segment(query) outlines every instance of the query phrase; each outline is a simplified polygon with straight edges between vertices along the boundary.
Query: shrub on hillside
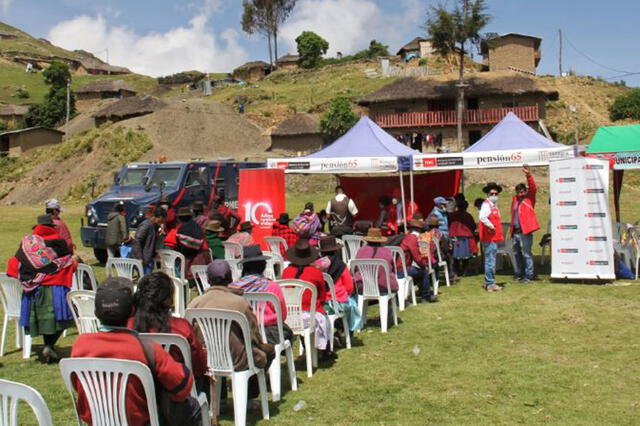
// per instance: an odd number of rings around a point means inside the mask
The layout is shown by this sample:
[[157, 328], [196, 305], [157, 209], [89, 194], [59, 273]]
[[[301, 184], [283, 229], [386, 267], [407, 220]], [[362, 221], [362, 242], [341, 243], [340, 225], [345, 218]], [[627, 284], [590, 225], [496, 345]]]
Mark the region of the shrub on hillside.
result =
[[640, 89], [633, 89], [628, 92], [617, 97], [609, 110], [611, 120], [615, 121], [625, 119], [640, 120]]
[[322, 117], [320, 123], [321, 130], [333, 141], [346, 133], [357, 122], [357, 118], [352, 110], [350, 101], [345, 96], [338, 96], [332, 100], [328, 110]]

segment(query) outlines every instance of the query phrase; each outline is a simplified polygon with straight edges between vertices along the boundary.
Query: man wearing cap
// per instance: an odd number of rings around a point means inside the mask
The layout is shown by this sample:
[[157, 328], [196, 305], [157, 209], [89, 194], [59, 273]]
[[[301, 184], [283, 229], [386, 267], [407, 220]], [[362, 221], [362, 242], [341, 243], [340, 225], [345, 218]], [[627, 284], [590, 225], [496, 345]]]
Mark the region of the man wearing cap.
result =
[[[408, 224], [409, 231], [404, 237], [399, 247], [404, 251], [407, 272], [413, 279], [416, 284], [418, 284], [420, 291], [420, 296], [423, 302], [428, 302], [433, 303], [438, 301], [437, 295], [434, 294], [429, 274], [429, 259], [421, 253], [419, 245], [419, 239], [424, 227], [424, 221], [413, 218]], [[401, 265], [398, 264], [398, 270], [402, 270]], [[396, 262], [402, 262], [399, 256]]]
[[126, 213], [123, 201], [121, 201], [114, 206], [114, 210], [107, 216], [107, 228], [105, 236], [105, 242], [108, 248], [114, 257], [120, 257], [120, 248], [121, 244], [126, 243], [130, 241], [129, 231], [126, 219]]
[[512, 219], [511, 224], [511, 230], [515, 260], [514, 266], [516, 278], [519, 282], [528, 283], [534, 279], [534, 264], [532, 252], [533, 233], [540, 228], [538, 220], [534, 209], [536, 200], [537, 186], [529, 167], [525, 165], [523, 171], [527, 179], [527, 185], [520, 183], [515, 187], [515, 194], [512, 201], [511, 215]]
[[206, 225], [205, 230], [205, 236], [207, 240], [210, 250], [213, 259], [224, 259], [224, 255], [225, 251], [224, 248], [223, 243], [226, 239], [223, 238], [222, 235], [225, 231], [221, 224], [220, 220], [209, 220]]
[[[244, 315], [248, 320], [254, 360], [257, 367], [267, 370], [275, 356], [274, 345], [267, 343], [263, 343], [258, 322], [250, 305], [243, 296], [244, 292], [241, 288], [230, 286], [231, 278], [231, 271], [226, 261], [216, 259], [207, 266], [207, 277], [211, 286], [205, 293], [197, 297], [189, 304], [188, 309], [224, 309], [236, 311]], [[248, 369], [248, 361], [242, 333], [238, 325], [234, 323], [231, 329], [230, 344], [234, 370], [241, 371]], [[256, 375], [249, 379], [248, 398], [253, 399], [259, 395], [259, 388]], [[265, 322], [268, 314], [265, 311]]]
[[439, 224], [438, 228], [447, 239], [448, 237], [448, 221], [447, 206], [448, 202], [443, 196], [438, 196], [433, 199], [434, 207], [429, 216], [435, 216], [439, 219]]
[[[95, 299], [95, 314], [102, 324], [98, 333], [87, 333], [79, 335], [73, 345], [71, 353], [71, 358], [105, 358], [137, 361], [151, 367], [152, 361], [155, 367], [151, 372], [158, 384], [163, 387], [172, 402], [170, 409], [172, 416], [171, 420], [176, 424], [193, 425], [201, 424], [201, 412], [197, 401], [190, 394], [194, 379], [191, 373], [184, 364], [177, 362], [157, 344], [149, 340], [142, 340], [135, 331], [126, 328], [127, 322], [134, 310], [134, 300], [132, 282], [126, 278], [114, 277], [105, 280], [97, 289]], [[150, 423], [146, 398], [141, 382], [134, 379], [127, 383], [126, 406], [128, 424], [134, 426], [142, 426]], [[85, 422], [92, 424], [91, 414], [86, 396], [80, 381], [75, 377], [73, 384], [78, 394], [77, 409], [80, 418]]]
[[[289, 225], [290, 219], [288, 213], [285, 212], [280, 214], [278, 221], [273, 225], [272, 236], [276, 237], [280, 237], [284, 239], [288, 247], [294, 246], [298, 239], [298, 235]], [[281, 247], [281, 254], [286, 261], [286, 251], [284, 247]]]
[[353, 219], [358, 213], [358, 209], [355, 204], [355, 202], [344, 193], [344, 188], [338, 184], [335, 189], [335, 197], [333, 198], [327, 203], [326, 212], [329, 216], [329, 227], [332, 234], [339, 237], [345, 234], [350, 234], [353, 229]]
[[57, 199], [50, 199], [45, 202], [45, 212], [51, 216], [55, 225], [56, 230], [60, 236], [67, 244], [72, 253], [76, 250], [72, 240], [71, 234], [67, 226], [64, 222], [60, 217], [60, 214], [62, 210], [60, 203]]
[[483, 247], [484, 257], [485, 281], [484, 288], [488, 291], [493, 292], [502, 290], [502, 288], [496, 284], [495, 276], [497, 248], [498, 243], [504, 241], [503, 232], [498, 204], [498, 195], [502, 191], [502, 187], [494, 182], [490, 182], [483, 188], [483, 192], [487, 194], [487, 198], [482, 205], [479, 214], [479, 237]]

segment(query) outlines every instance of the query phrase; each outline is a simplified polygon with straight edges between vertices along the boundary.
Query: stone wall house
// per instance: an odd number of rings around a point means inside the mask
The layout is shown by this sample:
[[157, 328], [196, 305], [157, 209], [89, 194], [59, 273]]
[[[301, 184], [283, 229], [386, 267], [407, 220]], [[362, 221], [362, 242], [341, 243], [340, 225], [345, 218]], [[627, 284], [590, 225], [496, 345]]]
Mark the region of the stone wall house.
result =
[[[395, 136], [400, 136], [414, 133], [438, 136], [442, 138], [442, 149], [452, 150], [456, 149], [457, 127], [456, 101], [457, 97], [457, 79], [454, 75], [440, 76], [402, 78], [365, 96], [358, 101], [359, 105], [367, 108], [370, 116], [376, 123]], [[471, 73], [466, 79], [468, 86], [465, 90], [465, 108], [463, 112], [463, 141], [465, 148], [484, 135], [510, 111], [537, 130], [545, 116], [545, 104], [547, 100], [558, 100], [558, 91], [545, 87], [537, 77], [513, 71]]]
[[9, 127], [15, 127], [23, 118], [29, 110], [29, 105], [20, 105], [8, 104], [6, 105], [0, 105], [0, 121], [4, 122]]
[[284, 70], [289, 70], [298, 69], [299, 55], [291, 54], [286, 54], [277, 59], [276, 63], [277, 69]]
[[511, 70], [521, 71], [534, 74], [541, 59], [541, 52], [540, 47], [542, 39], [537, 37], [513, 33], [509, 33], [492, 38], [481, 43], [480, 53], [484, 56], [483, 64], [485, 68], [490, 71]]
[[260, 80], [271, 73], [272, 70], [271, 65], [263, 61], [251, 61], [253, 62], [248, 62], [240, 66], [233, 70], [232, 75], [233, 79], [238, 80], [251, 82]]
[[271, 146], [269, 150], [278, 150], [303, 154], [314, 152], [322, 148], [326, 142], [324, 135], [321, 130], [318, 117], [307, 113], [298, 113], [289, 117], [279, 124], [271, 133]]
[[0, 133], [0, 157], [9, 156], [16, 157], [34, 149], [59, 144], [62, 140], [64, 132], [54, 129], [39, 127], [28, 128]]

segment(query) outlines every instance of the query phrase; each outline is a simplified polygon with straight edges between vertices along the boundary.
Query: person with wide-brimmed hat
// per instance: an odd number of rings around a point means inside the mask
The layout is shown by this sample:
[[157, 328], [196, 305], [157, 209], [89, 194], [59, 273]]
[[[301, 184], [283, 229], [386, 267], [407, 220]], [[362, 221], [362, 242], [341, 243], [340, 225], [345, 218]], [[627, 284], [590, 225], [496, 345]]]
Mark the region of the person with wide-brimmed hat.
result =
[[253, 225], [250, 221], [245, 221], [240, 224], [238, 231], [230, 236], [227, 240], [229, 242], [233, 242], [239, 244], [244, 247], [255, 245], [255, 241], [252, 236]]
[[[326, 299], [326, 289], [322, 272], [312, 264], [319, 258], [318, 250], [310, 244], [309, 240], [305, 239], [299, 239], [296, 244], [288, 249], [287, 254], [290, 264], [283, 272], [282, 279], [299, 279], [307, 282], [315, 286], [317, 291], [315, 323], [316, 321], [316, 348], [325, 352], [326, 355], [331, 355], [328, 343], [329, 330], [330, 324], [324, 308], [324, 302]], [[309, 320], [308, 312], [310, 311], [311, 296], [310, 292], [304, 291], [302, 298], [302, 308], [305, 315], [305, 321]]]
[[205, 237], [207, 240], [210, 250], [213, 259], [224, 259], [224, 255], [225, 251], [224, 249], [223, 242], [227, 239], [222, 237], [225, 231], [224, 228], [219, 220], [209, 220], [205, 227]]
[[[381, 292], [385, 293], [389, 290], [395, 292], [398, 290], [398, 284], [396, 276], [394, 273], [393, 262], [393, 253], [387, 248], [382, 245], [388, 242], [388, 238], [383, 236], [380, 228], [370, 228], [366, 236], [363, 237], [367, 244], [366, 246], [360, 248], [356, 254], [355, 259], [381, 259], [388, 263], [389, 276], [385, 277], [382, 268], [379, 269], [378, 278], [378, 286]], [[361, 293], [363, 285], [362, 278], [360, 272], [356, 272], [355, 280], [358, 288], [358, 292]]]
[[191, 209], [187, 207], [182, 207], [177, 212], [178, 225], [170, 231], [165, 238], [164, 245], [169, 248], [183, 254], [186, 260], [185, 271], [187, 279], [192, 280], [193, 276], [191, 269], [191, 265], [208, 265], [211, 261], [211, 257], [207, 240], [204, 232], [195, 220]]
[[[356, 299], [354, 283], [351, 273], [348, 267], [341, 257], [341, 247], [336, 238], [331, 236], [320, 239], [319, 244], [319, 249], [321, 254], [327, 261], [328, 267], [323, 271], [330, 275], [333, 281], [336, 297], [338, 304], [338, 309], [345, 313], [348, 320], [350, 331], [356, 331], [362, 329], [362, 321]], [[327, 290], [325, 301], [325, 310], [329, 313], [333, 313], [331, 302], [331, 292]]]
[[[285, 213], [281, 213], [278, 219], [273, 225], [272, 232], [272, 236], [279, 237], [284, 239], [288, 247], [294, 246], [298, 239], [298, 234], [288, 225], [291, 221], [288, 213], [284, 212]], [[281, 254], [286, 261], [286, 252], [285, 248], [281, 245]]]
[[[419, 241], [424, 230], [425, 225], [423, 220], [413, 218], [408, 224], [408, 232], [403, 238], [400, 247], [404, 253], [406, 270], [408, 274], [419, 287], [421, 300], [424, 302], [437, 302], [437, 295], [434, 294], [429, 272], [430, 269], [428, 252], [423, 253], [420, 248]], [[402, 261], [398, 257], [397, 262]]]
[[484, 278], [484, 288], [490, 292], [503, 290], [496, 283], [495, 276], [497, 248], [498, 243], [504, 241], [503, 232], [498, 204], [498, 196], [502, 191], [502, 187], [494, 182], [490, 182], [482, 189], [487, 196], [483, 203], [479, 213], [479, 234], [483, 249], [485, 259], [484, 266], [485, 271]]

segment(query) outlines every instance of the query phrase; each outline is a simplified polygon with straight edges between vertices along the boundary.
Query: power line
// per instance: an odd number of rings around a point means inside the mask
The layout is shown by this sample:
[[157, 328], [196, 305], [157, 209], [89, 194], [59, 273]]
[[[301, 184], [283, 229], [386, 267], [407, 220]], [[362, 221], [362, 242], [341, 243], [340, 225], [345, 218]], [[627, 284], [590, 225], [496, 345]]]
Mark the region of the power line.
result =
[[563, 39], [567, 41], [570, 46], [579, 54], [594, 64], [608, 70], [621, 73], [630, 74], [634, 74], [634, 72], [633, 72], [612, 68], [608, 66], [598, 62], [577, 48], [566, 35], [563, 35]]

